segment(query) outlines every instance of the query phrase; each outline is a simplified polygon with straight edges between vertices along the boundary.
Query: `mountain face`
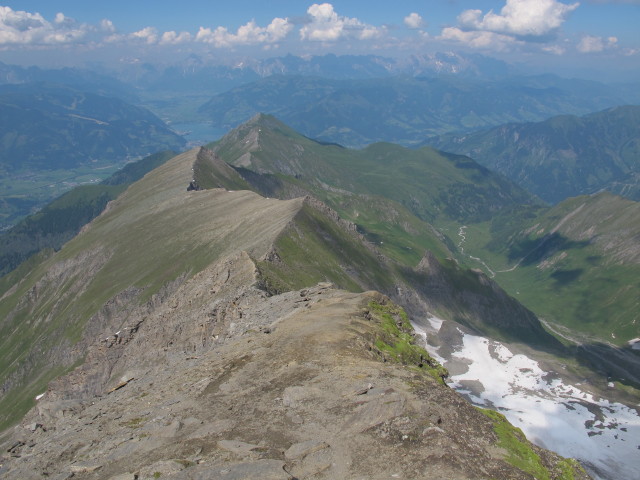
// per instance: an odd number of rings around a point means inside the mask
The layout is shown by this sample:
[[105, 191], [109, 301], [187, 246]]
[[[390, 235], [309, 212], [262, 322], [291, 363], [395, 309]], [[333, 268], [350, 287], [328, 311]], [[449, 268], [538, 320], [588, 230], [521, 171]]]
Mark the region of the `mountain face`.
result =
[[429, 252], [414, 269], [385, 257], [359, 233], [357, 227], [314, 198], [271, 199], [246, 190], [203, 189], [198, 182], [241, 184], [241, 170], [223, 165], [213, 152], [193, 150], [171, 159], [135, 183], [58, 252], [46, 258], [35, 258], [2, 279], [0, 305], [2, 396], [0, 400], [4, 426], [20, 418], [38, 396], [38, 404], [3, 441], [2, 475], [7, 478], [34, 478], [44, 475], [81, 474], [91, 479], [136, 474], [140, 478], [303, 478], [315, 475], [321, 478], [386, 478], [400, 471], [426, 478], [493, 476], [498, 477], [587, 478], [578, 465], [533, 446], [499, 414], [476, 410], [441, 383], [447, 373], [414, 341], [407, 314], [382, 293], [358, 293], [373, 288], [384, 290], [415, 312], [431, 310], [476, 325], [491, 324], [517, 337], [542, 339], [546, 335], [535, 318], [483, 275], [461, 269], [452, 261], [442, 264]]
[[438, 148], [470, 156], [485, 166], [506, 176], [522, 187], [551, 203], [556, 203], [570, 197], [606, 190], [636, 200], [640, 200], [640, 187], [638, 181], [640, 168], [640, 106], [622, 106], [583, 116], [560, 116], [538, 123], [510, 124], [462, 136], [445, 136], [432, 139], [428, 143]]
[[65, 85], [78, 90], [109, 97], [116, 97], [131, 102], [136, 102], [136, 96], [132, 87], [111, 76], [84, 69], [75, 68], [43, 69], [35, 66], [25, 67], [0, 63], [0, 85], [47, 84]]
[[293, 130], [272, 116], [260, 114], [231, 132], [212, 147], [213, 152], [230, 165], [260, 174], [277, 176], [282, 184], [284, 176], [293, 178], [298, 189], [304, 184], [322, 199], [330, 202], [327, 190], [337, 189], [336, 193], [342, 192], [384, 197], [402, 205], [423, 220], [437, 223], [454, 218], [460, 221], [481, 221], [514, 204], [536, 204], [537, 200], [501, 176], [491, 172], [467, 157], [453, 155], [427, 148], [413, 150], [389, 143], [378, 143], [361, 150], [353, 150], [308, 139]]
[[627, 346], [627, 342], [639, 336], [640, 330], [636, 320], [640, 296], [639, 270], [640, 264], [640, 204], [608, 193], [604, 192], [593, 196], [585, 196], [568, 199], [524, 222], [502, 242], [495, 240], [489, 245], [489, 249], [507, 256], [510, 267], [494, 271], [494, 278], [512, 292], [519, 291], [518, 299], [545, 318], [561, 324], [575, 335], [587, 334], [620, 346]]
[[312, 138], [357, 148], [380, 140], [409, 145], [422, 143], [426, 137], [453, 132], [476, 130], [509, 122], [526, 121], [540, 121], [559, 114], [583, 114], [616, 105], [637, 101], [637, 96], [620, 91], [612, 93], [611, 88], [594, 82], [567, 81], [551, 78], [527, 77], [497, 81], [482, 81], [459, 78], [417, 77], [399, 77], [353, 80], [337, 80], [315, 77], [280, 75], [266, 78], [233, 89], [215, 96], [200, 108], [200, 112], [210, 118], [214, 127], [232, 128], [259, 112], [273, 114], [298, 131]]
[[462, 270], [451, 260], [443, 266], [429, 253], [416, 269], [386, 258], [357, 231], [355, 224], [340, 219], [335, 211], [313, 199], [304, 197], [283, 201], [269, 200], [247, 191], [229, 192], [219, 189], [186, 191], [195, 171], [213, 157], [192, 151], [175, 158], [134, 184], [97, 219], [57, 253], [40, 262], [34, 259], [3, 278], [0, 310], [4, 319], [2, 353], [4, 402], [8, 413], [24, 407], [13, 396], [42, 389], [48, 380], [81, 359], [84, 342], [93, 343], [104, 328], [119, 329], [122, 325], [110, 325], [110, 320], [121, 321], [133, 306], [153, 304], [206, 266], [236, 252], [245, 251], [253, 260], [263, 289], [272, 295], [306, 287], [329, 280], [340, 287], [353, 291], [377, 289], [406, 304], [412, 313], [433, 311], [442, 316], [454, 317], [478, 329], [502, 330], [504, 336], [548, 344], [553, 341], [533, 315], [515, 302], [484, 276]]

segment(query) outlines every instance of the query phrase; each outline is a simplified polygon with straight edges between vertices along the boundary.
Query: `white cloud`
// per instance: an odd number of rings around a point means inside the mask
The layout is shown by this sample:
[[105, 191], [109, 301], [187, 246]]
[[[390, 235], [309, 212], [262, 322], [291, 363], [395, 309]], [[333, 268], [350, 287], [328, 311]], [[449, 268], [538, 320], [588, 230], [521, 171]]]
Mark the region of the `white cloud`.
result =
[[556, 31], [564, 22], [569, 14], [578, 7], [580, 3], [564, 4], [555, 0], [506, 0], [505, 6], [501, 9], [500, 14], [496, 14], [492, 10], [485, 14], [480, 10], [465, 10], [457, 17], [462, 29], [470, 31], [482, 31], [510, 35], [518, 37], [544, 37]]
[[237, 45], [271, 44], [281, 41], [290, 33], [293, 28], [293, 24], [286, 18], [276, 18], [266, 27], [260, 27], [253, 20], [238, 28], [235, 34], [228, 31], [226, 27], [220, 26], [213, 30], [209, 28], [201, 27], [195, 37], [196, 41], [213, 44], [217, 47], [225, 47]]
[[410, 14], [404, 18], [404, 22], [407, 27], [412, 29], [416, 29], [420, 28], [425, 25], [424, 24], [423, 18], [418, 14], [416, 13], [412, 13]]
[[610, 37], [606, 39], [600, 37], [585, 35], [576, 46], [577, 50], [582, 53], [594, 53], [601, 52], [605, 50], [616, 46], [618, 39], [615, 37]]
[[380, 36], [384, 30], [374, 26], [366, 24], [355, 18], [340, 16], [335, 12], [332, 4], [328, 3], [314, 4], [309, 7], [307, 11], [309, 22], [300, 29], [300, 36], [301, 40], [321, 41], [325, 42], [337, 40], [344, 37], [353, 38], [364, 40], [375, 38]]
[[53, 22], [49, 22], [41, 14], [22, 11], [15, 11], [9, 7], [0, 6], [0, 45], [43, 45], [72, 43], [84, 38], [90, 29], [88, 26], [76, 22], [60, 13], [56, 15]]
[[148, 44], [154, 44], [158, 42], [158, 35], [157, 30], [153, 27], [146, 27], [131, 34], [130, 37], [134, 39], [139, 39], [143, 41]]
[[488, 49], [494, 51], [507, 51], [511, 49], [514, 44], [522, 43], [511, 36], [485, 31], [465, 31], [455, 27], [445, 27], [438, 39], [446, 41], [460, 43], [473, 48], [484, 49]]
[[105, 32], [112, 33], [116, 31], [115, 27], [112, 21], [107, 19], [103, 19], [100, 23], [100, 29]]
[[562, 55], [566, 52], [566, 48], [562, 46], [558, 45], [549, 45], [551, 46], [546, 46], [542, 47], [542, 50], [549, 53], [556, 55]]
[[163, 33], [159, 41], [160, 44], [174, 44], [172, 45], [178, 44], [185, 43], [191, 40], [191, 34], [187, 32], [183, 32], [177, 33], [174, 31], [169, 31]]

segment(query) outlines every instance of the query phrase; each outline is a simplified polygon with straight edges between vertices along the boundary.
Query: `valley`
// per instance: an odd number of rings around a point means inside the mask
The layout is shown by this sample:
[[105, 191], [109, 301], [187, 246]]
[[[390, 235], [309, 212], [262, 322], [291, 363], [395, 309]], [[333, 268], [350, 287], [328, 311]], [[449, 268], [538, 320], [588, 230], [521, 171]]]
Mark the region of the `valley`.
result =
[[[83, 85], [1, 85], [0, 101], [18, 112], [7, 116], [0, 190], [4, 232], [0, 236], [0, 396], [0, 475], [18, 479], [57, 475], [64, 478], [330, 478], [634, 478], [640, 441], [640, 318], [640, 212], [636, 196], [637, 89], [549, 76], [488, 76], [480, 59], [434, 57], [406, 65], [383, 63], [379, 56], [298, 59], [286, 57], [240, 67], [211, 69], [191, 58], [189, 69], [132, 67], [113, 78], [58, 71], [60, 79], [87, 78]], [[0, 66], [8, 78], [47, 77], [47, 72]], [[446, 58], [473, 76], [434, 75], [430, 68], [447, 68]], [[31, 114], [26, 127], [15, 119]], [[532, 156], [514, 161], [525, 150]]]

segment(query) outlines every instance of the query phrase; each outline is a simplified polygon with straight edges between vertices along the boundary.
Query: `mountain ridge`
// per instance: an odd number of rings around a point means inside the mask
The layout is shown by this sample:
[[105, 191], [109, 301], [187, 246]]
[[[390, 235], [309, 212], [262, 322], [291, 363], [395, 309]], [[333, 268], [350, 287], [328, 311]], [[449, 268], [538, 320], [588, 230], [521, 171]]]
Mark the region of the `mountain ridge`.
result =
[[470, 156], [489, 168], [503, 174], [531, 192], [552, 203], [557, 203], [565, 198], [594, 193], [603, 189], [638, 200], [637, 176], [640, 166], [637, 161], [639, 146], [640, 106], [624, 105], [578, 117], [567, 115], [554, 117], [539, 123], [509, 124], [462, 136], [450, 135], [429, 140], [428, 143], [446, 150]]

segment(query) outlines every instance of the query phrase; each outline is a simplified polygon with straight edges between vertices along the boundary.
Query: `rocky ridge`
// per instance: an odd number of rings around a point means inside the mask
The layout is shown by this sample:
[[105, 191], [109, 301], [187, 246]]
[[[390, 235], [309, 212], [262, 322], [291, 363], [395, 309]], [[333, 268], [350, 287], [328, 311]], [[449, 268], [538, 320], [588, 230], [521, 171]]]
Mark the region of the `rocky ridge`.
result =
[[[243, 282], [252, 278], [249, 258], [240, 254], [188, 281], [156, 312], [135, 328], [106, 338], [93, 352], [96, 361], [108, 351], [117, 352], [111, 381], [100, 393], [84, 398], [63, 398], [78, 371], [51, 386], [4, 446], [1, 472], [4, 478], [146, 479], [151, 478], [199, 479], [388, 478], [533, 478], [513, 465], [511, 448], [496, 434], [495, 423], [417, 365], [397, 363], [379, 344], [386, 314], [399, 321], [396, 308], [383, 296], [374, 292], [358, 294], [337, 290], [326, 284], [269, 298]], [[586, 478], [573, 464], [520, 440], [549, 478], [561, 478], [569, 468], [579, 478]], [[193, 319], [206, 311], [215, 319], [208, 329]], [[217, 292], [204, 299], [204, 291]]]

